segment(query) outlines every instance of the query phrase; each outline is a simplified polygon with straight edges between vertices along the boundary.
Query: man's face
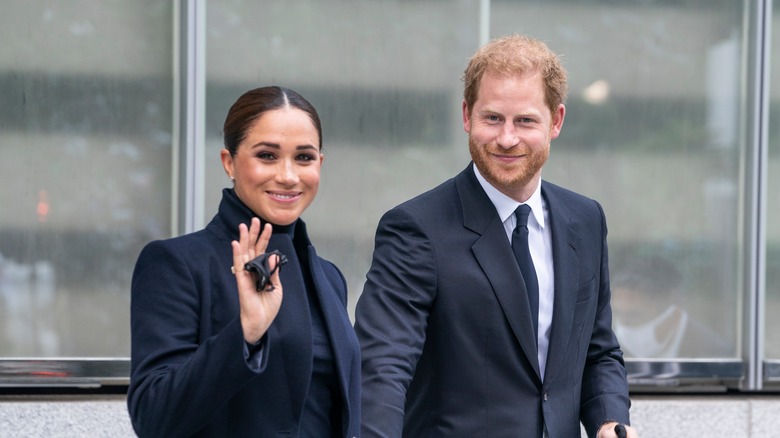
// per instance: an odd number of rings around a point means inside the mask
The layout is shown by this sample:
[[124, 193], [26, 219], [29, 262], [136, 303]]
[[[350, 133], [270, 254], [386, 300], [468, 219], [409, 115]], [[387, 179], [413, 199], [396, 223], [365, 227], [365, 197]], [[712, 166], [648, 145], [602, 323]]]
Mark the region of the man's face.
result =
[[548, 157], [551, 140], [559, 136], [566, 110], [562, 103], [552, 115], [546, 104], [541, 74], [536, 73], [525, 75], [501, 75], [487, 71], [482, 78], [476, 100], [470, 113], [464, 101], [463, 106], [464, 129], [469, 135], [469, 152], [480, 173], [499, 191], [520, 202], [526, 201], [536, 188], [541, 177], [541, 170]]

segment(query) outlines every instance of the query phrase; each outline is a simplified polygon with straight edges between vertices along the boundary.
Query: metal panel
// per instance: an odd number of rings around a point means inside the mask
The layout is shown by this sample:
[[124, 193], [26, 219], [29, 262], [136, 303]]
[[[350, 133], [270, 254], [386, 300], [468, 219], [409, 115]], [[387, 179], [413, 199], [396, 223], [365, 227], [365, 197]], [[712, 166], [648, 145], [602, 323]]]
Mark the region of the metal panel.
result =
[[746, 390], [760, 390], [763, 384], [761, 365], [764, 347], [765, 246], [766, 232], [765, 214], [766, 194], [766, 163], [768, 104], [769, 33], [771, 18], [771, 0], [746, 3], [746, 14], [748, 21], [746, 36], [748, 56], [746, 60], [747, 77], [745, 111], [745, 141], [743, 149], [745, 179], [743, 193], [744, 198], [743, 243], [742, 251], [744, 255], [742, 289], [743, 316], [742, 357], [747, 363], [745, 379], [741, 383], [740, 388]]
[[763, 364], [763, 372], [764, 382], [780, 383], [780, 360], [765, 360]]
[[191, 232], [204, 228], [205, 180], [205, 104], [206, 6], [204, 0], [189, 0], [180, 2], [180, 8], [176, 13], [180, 26], [175, 33], [179, 39], [175, 47], [177, 72], [176, 102], [178, 110], [175, 151], [173, 175], [177, 176], [174, 182], [174, 200], [178, 201], [177, 223], [173, 224], [176, 235]]
[[744, 378], [745, 367], [742, 361], [737, 359], [707, 359], [672, 361], [666, 360], [636, 360], [626, 359], [626, 366], [630, 388], [634, 392], [646, 391], [705, 392], [723, 391], [736, 385]]
[[125, 385], [129, 384], [130, 364], [129, 358], [85, 358], [63, 359], [41, 359], [19, 358], [17, 359], [3, 359], [0, 363], [0, 388], [19, 387], [63, 387], [96, 388], [109, 385]]

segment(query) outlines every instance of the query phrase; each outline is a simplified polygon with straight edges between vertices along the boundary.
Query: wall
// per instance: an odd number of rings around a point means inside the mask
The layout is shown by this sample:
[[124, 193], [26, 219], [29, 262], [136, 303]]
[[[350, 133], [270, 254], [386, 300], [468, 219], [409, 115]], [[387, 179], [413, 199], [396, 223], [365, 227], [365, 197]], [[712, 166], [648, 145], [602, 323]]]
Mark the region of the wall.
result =
[[[780, 395], [736, 395], [664, 396], [638, 395], [632, 397], [632, 420], [642, 438], [700, 436], [712, 438], [778, 437], [780, 429]], [[105, 437], [118, 438], [135, 436], [127, 414], [124, 395], [111, 396], [0, 396], [0, 438], [35, 437], [62, 438], [85, 437], [96, 438]]]

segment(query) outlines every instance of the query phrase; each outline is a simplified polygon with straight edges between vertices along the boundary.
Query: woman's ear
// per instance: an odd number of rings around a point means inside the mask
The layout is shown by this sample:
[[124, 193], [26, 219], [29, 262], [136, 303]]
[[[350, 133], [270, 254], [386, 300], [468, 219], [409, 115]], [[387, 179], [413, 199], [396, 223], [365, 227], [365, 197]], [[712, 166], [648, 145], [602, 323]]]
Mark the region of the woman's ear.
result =
[[226, 174], [231, 181], [234, 181], [235, 175], [233, 157], [227, 149], [222, 149], [220, 152], [221, 159], [224, 170]]

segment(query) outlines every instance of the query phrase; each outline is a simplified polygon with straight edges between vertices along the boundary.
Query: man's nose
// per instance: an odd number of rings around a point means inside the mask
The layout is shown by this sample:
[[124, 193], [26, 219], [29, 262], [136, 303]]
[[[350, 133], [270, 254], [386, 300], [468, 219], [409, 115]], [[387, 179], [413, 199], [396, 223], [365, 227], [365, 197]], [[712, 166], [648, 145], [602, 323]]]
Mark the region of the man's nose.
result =
[[517, 134], [517, 128], [511, 123], [506, 122], [502, 127], [498, 137], [497, 142], [498, 146], [507, 149], [511, 148], [515, 146], [519, 143], [519, 137]]

